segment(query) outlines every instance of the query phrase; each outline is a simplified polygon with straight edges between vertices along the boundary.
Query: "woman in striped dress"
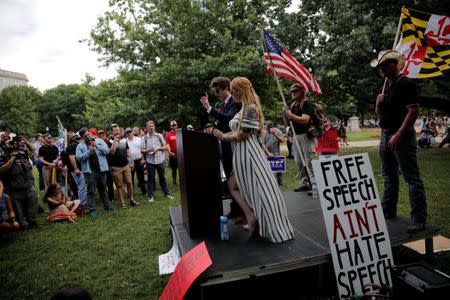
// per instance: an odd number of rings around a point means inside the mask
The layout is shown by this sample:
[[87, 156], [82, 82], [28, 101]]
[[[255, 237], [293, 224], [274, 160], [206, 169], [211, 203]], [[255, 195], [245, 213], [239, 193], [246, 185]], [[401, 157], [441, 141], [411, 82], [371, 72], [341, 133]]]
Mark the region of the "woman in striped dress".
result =
[[233, 173], [228, 182], [230, 193], [240, 206], [245, 214], [248, 222], [247, 227], [253, 237], [257, 233], [263, 238], [275, 243], [283, 242], [293, 238], [293, 230], [288, 218], [285, 203], [278, 185], [273, 175], [258, 139], [264, 129], [264, 118], [260, 107], [259, 98], [256, 94], [250, 81], [244, 77], [237, 77], [231, 81], [231, 94], [235, 100], [242, 103], [242, 109], [230, 122], [231, 132], [224, 134], [218, 130], [214, 130], [214, 135], [221, 140], [231, 141], [234, 149], [233, 160]]

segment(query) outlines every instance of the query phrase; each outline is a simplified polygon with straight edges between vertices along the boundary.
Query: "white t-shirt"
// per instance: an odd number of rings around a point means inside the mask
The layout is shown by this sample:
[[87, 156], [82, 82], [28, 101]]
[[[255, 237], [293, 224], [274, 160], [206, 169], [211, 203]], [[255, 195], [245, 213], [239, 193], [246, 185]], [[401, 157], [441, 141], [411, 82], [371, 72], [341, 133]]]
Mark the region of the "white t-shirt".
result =
[[128, 144], [131, 155], [132, 160], [137, 160], [142, 158], [141, 149], [141, 138], [139, 137], [134, 136], [132, 140], [128, 139], [126, 139], [126, 140]]

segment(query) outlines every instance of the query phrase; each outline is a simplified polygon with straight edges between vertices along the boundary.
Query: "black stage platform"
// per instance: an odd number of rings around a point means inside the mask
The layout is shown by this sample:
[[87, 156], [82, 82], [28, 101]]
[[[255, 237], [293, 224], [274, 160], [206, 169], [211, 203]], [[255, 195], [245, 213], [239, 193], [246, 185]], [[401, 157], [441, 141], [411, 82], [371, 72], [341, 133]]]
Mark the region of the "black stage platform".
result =
[[[289, 192], [283, 194], [287, 204], [288, 215], [295, 232], [295, 239], [281, 244], [273, 244], [265, 241], [250, 239], [247, 232], [230, 220], [229, 224], [230, 240], [226, 241], [220, 240], [220, 233], [217, 233], [217, 237], [192, 239], [189, 236], [183, 224], [180, 206], [170, 208], [170, 220], [174, 236], [174, 241], [178, 246], [181, 256], [204, 240], [213, 263], [211, 267], [202, 275], [198, 282], [200, 289], [272, 274], [282, 273], [309, 267], [324, 265], [331, 261], [331, 256], [321, 209], [319, 199], [308, 196], [306, 192], [302, 193]], [[386, 221], [389, 232], [392, 248], [404, 243], [423, 239], [427, 240], [427, 250], [429, 257], [433, 252], [432, 238], [440, 230], [436, 226], [427, 225], [426, 230], [417, 234], [407, 234], [406, 229], [410, 219], [400, 216]]]

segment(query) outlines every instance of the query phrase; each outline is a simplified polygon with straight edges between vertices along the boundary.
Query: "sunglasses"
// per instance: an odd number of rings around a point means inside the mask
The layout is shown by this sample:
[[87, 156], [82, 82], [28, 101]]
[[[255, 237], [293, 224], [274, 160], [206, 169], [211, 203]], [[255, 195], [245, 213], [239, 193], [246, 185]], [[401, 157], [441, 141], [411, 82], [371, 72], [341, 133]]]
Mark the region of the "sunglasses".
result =
[[178, 125], [176, 124], [172, 124], [171, 127], [176, 127]]

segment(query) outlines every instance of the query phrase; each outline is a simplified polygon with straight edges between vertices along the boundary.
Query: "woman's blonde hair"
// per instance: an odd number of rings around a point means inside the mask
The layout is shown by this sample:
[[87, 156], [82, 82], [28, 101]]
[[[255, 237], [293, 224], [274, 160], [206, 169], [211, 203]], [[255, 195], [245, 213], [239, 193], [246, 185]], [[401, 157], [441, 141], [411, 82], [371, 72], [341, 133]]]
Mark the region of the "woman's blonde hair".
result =
[[261, 107], [259, 98], [254, 89], [249, 79], [245, 77], [236, 77], [231, 81], [230, 85], [232, 89], [241, 95], [242, 107], [240, 113], [240, 117], [239, 128], [246, 108], [251, 104], [255, 104], [257, 108], [260, 123], [259, 126], [259, 135], [262, 135], [264, 131], [264, 118]]

